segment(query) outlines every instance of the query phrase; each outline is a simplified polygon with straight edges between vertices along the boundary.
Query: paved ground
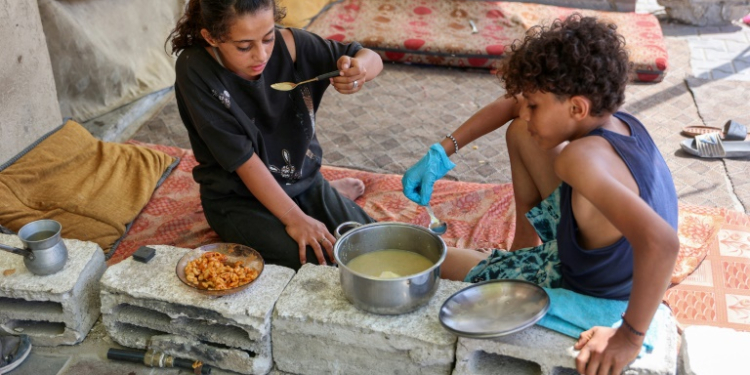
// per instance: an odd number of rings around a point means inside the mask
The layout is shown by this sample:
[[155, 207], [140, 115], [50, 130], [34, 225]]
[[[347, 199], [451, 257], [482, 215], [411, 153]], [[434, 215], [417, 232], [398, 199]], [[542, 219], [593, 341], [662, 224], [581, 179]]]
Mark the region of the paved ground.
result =
[[[698, 28], [662, 23], [670, 54], [670, 69], [664, 81], [658, 84], [632, 85], [627, 92], [628, 98], [624, 109], [641, 118], [652, 134], [672, 170], [681, 202], [730, 208], [746, 212], [750, 209], [750, 175], [747, 160], [702, 160], [688, 156], [679, 149], [679, 142], [685, 138], [679, 134], [682, 127], [689, 125], [721, 125], [726, 119], [734, 118], [750, 126], [750, 112], [746, 110], [750, 99], [750, 29], [740, 25], [723, 28]], [[389, 65], [377, 80], [368, 84], [362, 94], [345, 96], [330, 90], [325, 97], [318, 115], [319, 136], [325, 153], [324, 163], [387, 173], [401, 173], [424, 153], [431, 143], [439, 140], [479, 108], [502, 94], [497, 80], [485, 72], [467, 72], [453, 69]], [[108, 361], [105, 354], [109, 347], [120, 347], [109, 339], [99, 322], [83, 343], [72, 347], [47, 348], [35, 347], [29, 358], [13, 375], [94, 374], [189, 374], [185, 371], [146, 368], [140, 365]], [[482, 182], [510, 182], [510, 172], [504, 142], [504, 131], [500, 130], [478, 141], [455, 159], [458, 165], [448, 178]], [[132, 137], [141, 141], [186, 147], [190, 146], [173, 101], [171, 100]], [[655, 0], [639, 1], [639, 10], [661, 11]]]

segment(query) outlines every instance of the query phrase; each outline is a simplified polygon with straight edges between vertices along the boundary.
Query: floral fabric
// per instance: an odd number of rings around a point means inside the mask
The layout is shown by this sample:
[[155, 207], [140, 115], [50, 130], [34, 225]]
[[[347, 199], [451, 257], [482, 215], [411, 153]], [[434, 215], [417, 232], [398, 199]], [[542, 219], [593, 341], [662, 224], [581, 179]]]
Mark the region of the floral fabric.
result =
[[332, 6], [308, 26], [308, 30], [328, 39], [343, 41], [357, 41], [366, 47], [378, 52], [385, 61], [473, 68], [498, 68], [501, 59], [514, 41], [523, 38], [526, 29], [538, 24], [549, 24], [555, 19], [562, 19], [574, 12], [597, 17], [617, 25], [619, 31], [625, 38], [633, 67], [632, 80], [644, 82], [658, 82], [662, 80], [667, 68], [667, 52], [658, 20], [652, 14], [643, 14], [584, 10], [545, 5], [514, 2], [450, 0], [345, 0]]
[[[697, 324], [718, 326], [750, 331], [750, 215], [726, 209], [680, 204], [678, 234], [680, 242], [680, 250], [672, 278], [673, 286], [666, 292], [664, 299], [672, 308], [678, 321], [684, 325]], [[180, 158], [180, 164], [156, 191], [108, 262], [110, 266], [128, 258], [140, 245], [163, 244], [186, 248], [193, 248], [220, 240], [207, 223], [200, 204], [198, 186], [192, 178], [191, 171], [197, 163], [191, 150], [129, 141]], [[462, 248], [486, 248], [509, 249], [516, 229], [512, 184], [485, 184], [439, 180], [435, 185], [431, 204], [436, 214], [448, 222], [448, 231], [442, 237], [447, 245]], [[321, 173], [329, 181], [347, 177], [362, 179], [366, 186], [365, 194], [355, 201], [372, 217], [379, 221], [395, 221], [427, 226], [430, 220], [425, 210], [408, 200], [402, 193], [401, 176], [368, 172], [327, 166], [322, 166]]]
[[[704, 325], [728, 328], [743, 331], [750, 331], [750, 216], [743, 213], [720, 208], [689, 206], [689, 210], [684, 210], [681, 205], [679, 231], [681, 248], [678, 266], [686, 267], [681, 273], [687, 275], [679, 283], [667, 290], [664, 299], [671, 306], [676, 318], [683, 326], [692, 325]], [[692, 264], [687, 262], [698, 262], [698, 266], [690, 271]], [[709, 239], [698, 246], [704, 238]]]

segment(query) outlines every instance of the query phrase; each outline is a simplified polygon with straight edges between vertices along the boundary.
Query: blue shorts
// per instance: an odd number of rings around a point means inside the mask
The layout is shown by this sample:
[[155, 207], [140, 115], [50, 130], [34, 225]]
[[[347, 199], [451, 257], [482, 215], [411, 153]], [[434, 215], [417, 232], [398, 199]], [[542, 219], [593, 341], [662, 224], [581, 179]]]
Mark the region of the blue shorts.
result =
[[520, 249], [512, 252], [504, 250], [496, 249], [484, 260], [470, 270], [464, 281], [474, 283], [494, 279], [518, 279], [528, 281], [547, 288], [560, 288], [562, 283], [556, 236], [558, 223], [560, 218], [560, 186], [552, 194], [533, 208], [525, 215], [532, 225], [543, 243], [539, 246]]

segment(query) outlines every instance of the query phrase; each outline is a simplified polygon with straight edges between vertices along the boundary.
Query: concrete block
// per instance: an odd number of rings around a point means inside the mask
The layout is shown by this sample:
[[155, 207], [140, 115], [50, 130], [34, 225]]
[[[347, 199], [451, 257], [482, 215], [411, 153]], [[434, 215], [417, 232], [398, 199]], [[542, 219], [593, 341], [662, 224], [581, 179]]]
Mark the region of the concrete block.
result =
[[712, 0], [658, 0], [658, 3], [665, 8], [666, 13], [671, 19], [692, 25], [703, 26], [722, 26], [731, 25], [732, 21], [738, 20], [747, 14], [748, 0], [724, 0], [720, 1]]
[[[556, 6], [567, 7], [571, 7], [581, 9], [587, 9], [624, 12], [634, 12], [636, 8], [636, 0], [538, 0], [533, 3]], [[511, 0], [514, 1], [522, 1], [520, 0]]]
[[[6, 252], [0, 252], [0, 271], [15, 271], [0, 278], [0, 329], [6, 333], [15, 334], [23, 333], [29, 335], [33, 345], [44, 346], [71, 345], [81, 343], [98, 318], [100, 309], [99, 288], [99, 279], [106, 269], [103, 252], [96, 243], [69, 239], [63, 239], [68, 251], [68, 259], [63, 269], [52, 275], [40, 276], [32, 274], [25, 266], [22, 257]], [[23, 244], [17, 236], [0, 234], [0, 243], [11, 246], [22, 248]]]
[[685, 329], [682, 336], [682, 343], [680, 348], [679, 371], [677, 371], [681, 375], [741, 374], [750, 371], [750, 358], [747, 353], [750, 346], [750, 332], [741, 332], [726, 328], [703, 326], [690, 326]]
[[293, 374], [282, 371], [279, 370], [274, 367], [268, 375], [295, 375]]
[[[453, 375], [509, 374], [514, 375], [552, 375], [575, 374], [575, 358], [578, 352], [573, 349], [576, 339], [540, 326], [535, 325], [517, 333], [490, 340], [459, 338], [456, 353], [456, 364]], [[661, 325], [654, 351], [635, 360], [622, 374], [639, 374], [668, 375], [675, 374], [677, 365], [677, 347], [679, 337], [674, 319], [671, 317]]]
[[271, 340], [271, 318], [274, 306], [282, 291], [295, 273], [292, 269], [267, 264], [260, 278], [247, 289], [238, 293], [221, 297], [205, 296], [184, 285], [176, 276], [175, 265], [182, 256], [190, 250], [166, 246], [154, 246], [157, 255], [147, 264], [128, 259], [109, 268], [102, 277], [101, 301], [104, 326], [111, 337], [122, 346], [144, 349], [152, 347], [163, 350], [176, 357], [200, 358], [214, 367], [246, 374], [266, 374], [272, 367]]
[[379, 374], [449, 374], [453, 366], [456, 338], [441, 326], [438, 319], [439, 308], [450, 295], [470, 284], [441, 279], [438, 289], [429, 304], [411, 313], [393, 316], [367, 313], [356, 308], [346, 300], [341, 288], [338, 269], [325, 266], [305, 265], [298, 271], [277, 302], [272, 325], [274, 359], [278, 370], [298, 374], [372, 374], [374, 370]]

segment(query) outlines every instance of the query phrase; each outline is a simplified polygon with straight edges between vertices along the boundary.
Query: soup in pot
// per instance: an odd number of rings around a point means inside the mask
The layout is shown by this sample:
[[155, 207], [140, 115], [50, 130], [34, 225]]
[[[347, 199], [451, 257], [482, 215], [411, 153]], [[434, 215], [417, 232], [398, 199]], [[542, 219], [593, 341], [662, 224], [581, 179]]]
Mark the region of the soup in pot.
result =
[[385, 249], [367, 253], [357, 256], [346, 264], [348, 268], [356, 272], [372, 277], [388, 279], [389, 278], [397, 278], [417, 274], [426, 270], [435, 264], [423, 255], [408, 251], [392, 249]]

